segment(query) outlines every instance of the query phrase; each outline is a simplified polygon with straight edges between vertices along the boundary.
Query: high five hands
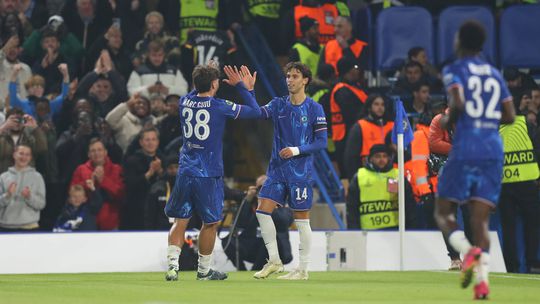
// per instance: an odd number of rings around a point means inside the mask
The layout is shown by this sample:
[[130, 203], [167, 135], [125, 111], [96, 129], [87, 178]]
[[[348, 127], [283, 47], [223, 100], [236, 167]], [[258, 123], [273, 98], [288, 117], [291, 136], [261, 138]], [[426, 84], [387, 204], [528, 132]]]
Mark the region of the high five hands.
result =
[[226, 65], [224, 68], [224, 72], [228, 79], [222, 80], [229, 85], [234, 86], [242, 81], [248, 90], [253, 90], [255, 85], [256, 80], [257, 72], [251, 73], [247, 67], [243, 65], [241, 66], [240, 70], [235, 66]]

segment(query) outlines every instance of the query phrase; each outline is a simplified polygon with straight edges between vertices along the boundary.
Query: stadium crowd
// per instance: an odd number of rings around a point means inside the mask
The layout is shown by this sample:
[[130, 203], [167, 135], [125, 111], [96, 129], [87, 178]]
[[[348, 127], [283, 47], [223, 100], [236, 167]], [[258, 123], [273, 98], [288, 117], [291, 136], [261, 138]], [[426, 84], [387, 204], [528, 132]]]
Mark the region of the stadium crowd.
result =
[[[398, 227], [397, 216], [381, 221], [369, 215], [372, 206], [362, 202], [384, 199], [397, 203], [395, 188], [386, 181], [397, 177], [393, 164], [395, 149], [390, 137], [394, 115], [392, 97], [400, 96], [416, 133], [406, 156], [407, 198], [407, 227], [411, 229], [437, 229], [432, 214], [438, 174], [451, 148], [452, 133], [440, 128], [438, 121], [446, 108], [446, 99], [439, 68], [432, 65], [423, 47], [411, 48], [401, 69], [395, 72], [396, 83], [384, 88], [368, 86], [368, 64], [372, 46], [355, 35], [346, 1], [318, 0], [289, 1], [283, 0], [215, 0], [195, 1], [171, 0], [0, 0], [0, 231], [151, 230], [168, 230], [169, 222], [162, 211], [174, 181], [182, 136], [177, 101], [191, 89], [191, 74], [194, 66], [212, 60], [229, 64], [247, 63], [233, 31], [248, 21], [257, 24], [276, 57], [306, 63], [316, 76], [308, 90], [309, 95], [323, 106], [330, 126], [328, 152], [347, 190], [347, 223], [349, 229], [385, 229]], [[525, 226], [527, 270], [538, 269], [537, 252], [540, 239], [540, 200], [537, 178], [504, 185], [500, 204], [506, 264], [509, 271], [518, 271], [515, 240], [516, 220], [521, 215]], [[529, 75], [514, 69], [505, 69], [504, 76], [513, 95], [517, 112], [524, 117], [530, 149], [536, 162], [540, 155], [540, 88]], [[397, 214], [397, 204], [380, 207], [389, 214]], [[425, 1], [402, 1], [406, 4], [432, 5]], [[362, 182], [370, 178], [379, 179], [372, 186]], [[240, 201], [245, 196], [240, 192], [230, 196]], [[449, 249], [452, 260], [458, 260], [460, 255]], [[374, 0], [372, 10], [385, 9]], [[400, 1], [381, 1], [395, 6]], [[493, 1], [476, 1], [477, 4], [489, 4]], [[222, 94], [231, 94], [223, 87]]]

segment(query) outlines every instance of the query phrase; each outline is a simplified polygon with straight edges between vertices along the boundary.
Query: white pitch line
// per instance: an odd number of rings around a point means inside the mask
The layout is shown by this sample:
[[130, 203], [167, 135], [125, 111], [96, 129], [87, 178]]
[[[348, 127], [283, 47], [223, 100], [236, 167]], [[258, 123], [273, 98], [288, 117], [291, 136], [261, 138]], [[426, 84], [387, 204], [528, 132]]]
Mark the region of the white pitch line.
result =
[[[501, 278], [520, 279], [525, 280], [529, 280], [540, 281], [540, 276], [538, 277], [526, 277], [506, 275], [493, 274], [489, 274], [489, 277]], [[456, 272], [444, 271], [440, 270], [442, 271], [433, 271], [433, 272], [446, 274], [455, 275], [459, 274], [461, 272]]]

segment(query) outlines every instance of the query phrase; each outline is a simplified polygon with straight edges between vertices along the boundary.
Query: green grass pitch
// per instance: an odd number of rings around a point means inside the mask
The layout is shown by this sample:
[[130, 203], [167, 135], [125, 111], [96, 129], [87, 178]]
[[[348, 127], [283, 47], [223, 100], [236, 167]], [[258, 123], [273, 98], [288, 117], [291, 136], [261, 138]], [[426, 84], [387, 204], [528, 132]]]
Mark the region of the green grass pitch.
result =
[[[195, 281], [195, 272], [183, 272], [178, 282], [165, 282], [163, 273], [113, 273], [77, 274], [0, 275], [0, 303], [4, 304], [33, 303], [41, 304], [112, 303], [142, 303], [155, 304], [178, 303], [281, 303], [427, 303], [459, 303], [470, 302], [472, 298], [471, 287], [465, 290], [458, 288], [458, 273], [444, 272], [311, 272], [309, 281], [278, 281], [275, 276], [265, 280], [256, 280], [252, 278], [252, 272], [237, 272], [229, 273], [229, 279], [225, 281]], [[490, 279], [491, 285], [490, 303], [540, 303], [540, 276], [505, 274], [492, 274]]]

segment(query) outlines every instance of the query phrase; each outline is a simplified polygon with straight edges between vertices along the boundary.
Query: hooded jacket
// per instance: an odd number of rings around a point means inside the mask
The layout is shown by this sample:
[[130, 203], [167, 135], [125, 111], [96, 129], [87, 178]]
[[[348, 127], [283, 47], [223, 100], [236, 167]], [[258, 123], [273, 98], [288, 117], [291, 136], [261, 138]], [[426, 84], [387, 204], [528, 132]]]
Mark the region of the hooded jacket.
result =
[[[38, 223], [40, 216], [40, 211], [44, 208], [46, 203], [45, 198], [45, 185], [42, 176], [32, 167], [25, 168], [19, 171], [14, 167], [10, 167], [7, 171], [0, 175], [0, 227], [15, 229], [22, 228], [25, 226]], [[17, 186], [15, 194], [11, 196], [7, 193], [9, 186], [15, 182]], [[30, 199], [23, 198], [21, 192], [27, 186], [31, 191]]]

